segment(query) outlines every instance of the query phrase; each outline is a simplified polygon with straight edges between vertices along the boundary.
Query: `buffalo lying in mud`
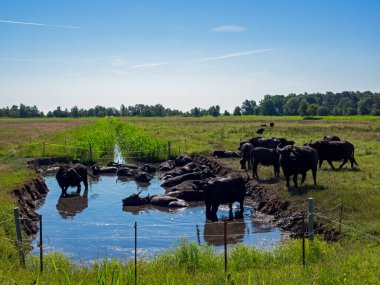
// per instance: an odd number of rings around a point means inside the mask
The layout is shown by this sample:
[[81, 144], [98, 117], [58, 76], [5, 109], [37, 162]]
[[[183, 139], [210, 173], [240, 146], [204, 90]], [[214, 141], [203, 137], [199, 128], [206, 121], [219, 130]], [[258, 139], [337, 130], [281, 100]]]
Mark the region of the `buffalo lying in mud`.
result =
[[351, 164], [351, 168], [353, 168], [354, 164], [358, 165], [354, 157], [354, 146], [350, 142], [344, 141], [330, 141], [322, 140], [324, 141], [319, 141], [312, 143], [308, 143], [304, 146], [309, 146], [316, 150], [317, 150], [319, 158], [319, 166], [320, 168], [324, 160], [328, 160], [327, 161], [331, 167], [331, 168], [335, 170], [335, 168], [332, 163], [332, 161], [343, 161], [339, 168], [340, 170], [349, 160]]
[[88, 175], [87, 171], [87, 167], [81, 164], [77, 164], [70, 166], [71, 165], [66, 165], [60, 166], [58, 170], [56, 175], [56, 179], [62, 191], [61, 196], [62, 197], [66, 197], [67, 195], [67, 191], [68, 187], [77, 187], [77, 193], [79, 194], [81, 190], [81, 183], [82, 181], [86, 189], [88, 188], [88, 182], [87, 175]]
[[275, 176], [279, 176], [280, 167], [279, 156], [277, 150], [265, 148], [266, 147], [254, 147], [251, 152], [252, 168], [252, 174], [254, 178], [259, 178], [257, 171], [258, 165], [260, 164], [268, 166], [269, 165], [273, 165], [274, 167], [274, 174]]
[[286, 179], [286, 186], [289, 187], [289, 179], [293, 174], [293, 179], [294, 185], [298, 188], [297, 178], [300, 173], [302, 176], [301, 185], [305, 180], [307, 171], [311, 170], [313, 175], [314, 185], [317, 185], [316, 178], [318, 162], [318, 152], [314, 149], [308, 146], [299, 147], [287, 146], [283, 148], [277, 148], [280, 156], [280, 164], [283, 170], [284, 175]]
[[214, 157], [219, 158], [226, 158], [239, 157], [239, 154], [236, 152], [232, 151], [216, 150], [212, 153], [213, 158]]
[[123, 199], [122, 198], [123, 206], [123, 207], [134, 206], [141, 206], [150, 204], [151, 205], [161, 207], [179, 208], [183, 207], [187, 207], [189, 206], [184, 200], [169, 196], [163, 195], [156, 195], [141, 197], [139, 196], [140, 192], [139, 193], [130, 195], [130, 196]]
[[204, 194], [205, 203], [206, 209], [206, 218], [213, 221], [218, 221], [217, 214], [218, 208], [220, 204], [229, 204], [230, 210], [230, 214], [232, 214], [232, 203], [236, 202], [240, 202], [240, 211], [242, 215], [243, 209], [245, 193], [246, 191], [245, 186], [245, 182], [243, 178], [240, 174], [236, 173], [231, 173], [227, 175], [222, 177], [217, 177], [209, 179], [203, 190]]

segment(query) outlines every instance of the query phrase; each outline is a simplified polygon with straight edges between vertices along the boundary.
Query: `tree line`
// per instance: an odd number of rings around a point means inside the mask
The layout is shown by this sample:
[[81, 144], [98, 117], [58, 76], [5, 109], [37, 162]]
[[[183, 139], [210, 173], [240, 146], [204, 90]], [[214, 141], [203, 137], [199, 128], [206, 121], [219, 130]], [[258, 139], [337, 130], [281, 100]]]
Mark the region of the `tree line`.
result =
[[297, 115], [304, 116], [324, 116], [331, 115], [335, 116], [350, 115], [380, 115], [380, 93], [373, 93], [369, 91], [361, 92], [345, 91], [340, 93], [327, 92], [325, 93], [310, 93], [282, 95], [265, 95], [263, 99], [258, 103], [253, 100], [245, 100], [240, 106], [236, 106], [231, 114], [226, 110], [222, 113], [219, 105], [212, 106], [206, 109], [195, 107], [190, 110], [185, 112], [174, 109], [166, 108], [160, 104], [152, 105], [137, 104], [133, 106], [126, 106], [122, 104], [119, 109], [112, 107], [97, 106], [89, 109], [79, 108], [75, 106], [70, 109], [62, 109], [59, 105], [55, 110], [45, 113], [38, 110], [37, 106], [27, 106], [23, 104], [0, 108], [0, 117], [21, 118], [52, 117], [60, 117], [58, 118], [72, 117], [76, 118], [94, 116], [98, 117], [111, 116], [135, 116], [148, 117], [159, 116], [163, 117], [168, 116], [178, 116], [199, 117], [209, 115], [216, 117], [221, 115], [228, 116], [254, 115], [285, 116]]

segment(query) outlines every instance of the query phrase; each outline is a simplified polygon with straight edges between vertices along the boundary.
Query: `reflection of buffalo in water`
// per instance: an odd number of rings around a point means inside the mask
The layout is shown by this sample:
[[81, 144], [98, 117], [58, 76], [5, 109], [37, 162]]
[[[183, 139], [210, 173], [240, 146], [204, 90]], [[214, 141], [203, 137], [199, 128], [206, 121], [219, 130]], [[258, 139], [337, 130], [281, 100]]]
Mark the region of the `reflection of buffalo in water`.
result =
[[[224, 222], [215, 222], [211, 223], [207, 221], [204, 226], [204, 234], [203, 232], [204, 240], [210, 245], [219, 246], [224, 245]], [[245, 233], [246, 225], [243, 219], [239, 221], [227, 222], [226, 230], [227, 232], [227, 244], [235, 244], [242, 241], [244, 237]]]
[[82, 212], [84, 209], [88, 207], [88, 188], [86, 188], [83, 193], [83, 196], [77, 195], [72, 195], [64, 197], [60, 197], [56, 206], [56, 208], [63, 219], [64, 218], [69, 218], [74, 216], [78, 213]]

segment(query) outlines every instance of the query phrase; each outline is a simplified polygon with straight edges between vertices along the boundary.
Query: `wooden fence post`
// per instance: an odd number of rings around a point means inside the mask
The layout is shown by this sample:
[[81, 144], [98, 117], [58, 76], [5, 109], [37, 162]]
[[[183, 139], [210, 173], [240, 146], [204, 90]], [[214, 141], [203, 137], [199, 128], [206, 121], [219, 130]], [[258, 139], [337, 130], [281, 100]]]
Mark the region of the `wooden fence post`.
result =
[[39, 242], [40, 250], [40, 271], [42, 274], [43, 270], [43, 237], [42, 232], [43, 234], [42, 227], [42, 215], [39, 215], [39, 223], [40, 221], [39, 225], [40, 229], [39, 228], [40, 236], [40, 244]]
[[17, 238], [17, 245], [19, 253], [20, 260], [20, 264], [24, 267], [25, 267], [25, 257], [23, 249], [23, 245], [21, 229], [20, 223], [19, 208], [14, 208], [14, 214], [16, 230]]
[[312, 198], [308, 198], [308, 234], [309, 240], [313, 240], [314, 236], [314, 227], [313, 229], [314, 223], [314, 199]]

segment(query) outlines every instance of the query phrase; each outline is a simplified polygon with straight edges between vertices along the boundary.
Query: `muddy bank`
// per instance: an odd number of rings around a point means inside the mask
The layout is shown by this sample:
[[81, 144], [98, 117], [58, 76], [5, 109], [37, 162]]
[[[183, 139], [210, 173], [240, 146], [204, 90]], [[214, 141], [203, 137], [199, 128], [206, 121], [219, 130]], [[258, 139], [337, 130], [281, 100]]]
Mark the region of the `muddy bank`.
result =
[[42, 177], [38, 176], [38, 177], [26, 183], [22, 186], [13, 190], [11, 194], [15, 197], [20, 210], [21, 225], [25, 232], [28, 236], [32, 236], [36, 234], [38, 230], [38, 226], [39, 217], [36, 211], [39, 206], [43, 203], [46, 196], [49, 191]]

